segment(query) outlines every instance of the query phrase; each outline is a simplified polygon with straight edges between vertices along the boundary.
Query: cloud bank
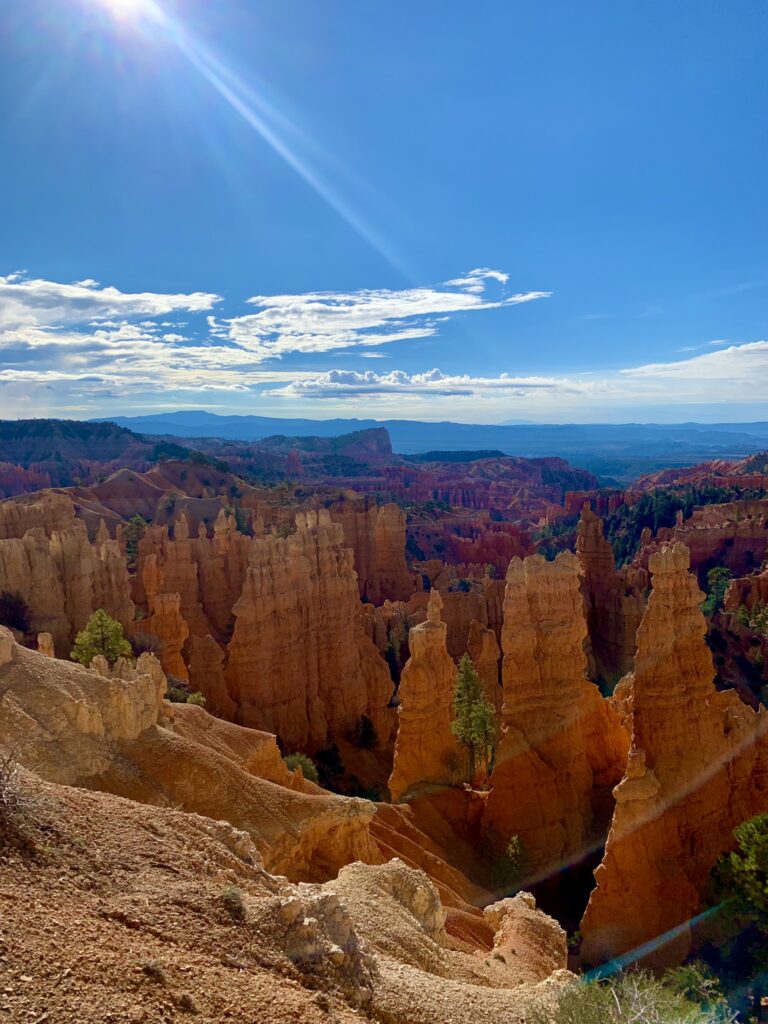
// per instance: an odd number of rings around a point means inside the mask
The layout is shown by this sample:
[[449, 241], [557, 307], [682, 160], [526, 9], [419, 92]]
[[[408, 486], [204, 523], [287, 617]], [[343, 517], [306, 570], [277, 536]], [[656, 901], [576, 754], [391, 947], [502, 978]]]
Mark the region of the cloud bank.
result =
[[[244, 301], [244, 311], [223, 312], [225, 300], [215, 293], [125, 292], [90, 279], [63, 285], [14, 272], [0, 279], [0, 415], [95, 414], [189, 405], [289, 414], [293, 411], [396, 416], [406, 407], [410, 416], [491, 421], [517, 415], [557, 421], [612, 417], [630, 405], [649, 409], [660, 404], [758, 403], [768, 401], [768, 340], [734, 344], [721, 339], [691, 348], [700, 354], [672, 361], [629, 366], [616, 371], [561, 374], [553, 372], [542, 352], [541, 374], [516, 373], [512, 353], [506, 372], [482, 375], [445, 372], [428, 364], [421, 369], [365, 370], [361, 359], [391, 357], [406, 358], [411, 368], [422, 350], [412, 347], [425, 339], [438, 339], [449, 321], [490, 310], [509, 309], [509, 334], [514, 337], [514, 307], [548, 298], [550, 291], [513, 291], [507, 273], [489, 268], [477, 268], [434, 287], [252, 296]], [[328, 353], [359, 364], [326, 370], [322, 358]]]

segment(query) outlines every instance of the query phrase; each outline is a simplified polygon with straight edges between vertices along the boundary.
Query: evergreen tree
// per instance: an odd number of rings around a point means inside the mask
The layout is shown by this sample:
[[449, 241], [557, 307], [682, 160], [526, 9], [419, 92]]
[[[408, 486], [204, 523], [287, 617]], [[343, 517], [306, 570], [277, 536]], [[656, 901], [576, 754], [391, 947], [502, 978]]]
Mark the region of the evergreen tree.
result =
[[480, 680], [469, 655], [465, 653], [460, 662], [454, 697], [454, 719], [451, 726], [453, 733], [461, 744], [467, 748], [469, 767], [469, 782], [475, 777], [478, 757], [487, 765], [491, 757], [495, 732], [495, 709], [485, 698]]
[[727, 587], [733, 578], [731, 570], [723, 566], [715, 566], [708, 571], [707, 575], [708, 595], [702, 605], [702, 610], [705, 614], [710, 615], [721, 608]]
[[712, 896], [718, 903], [721, 916], [730, 938], [723, 944], [724, 959], [718, 968], [728, 987], [751, 990], [754, 1016], [761, 1021], [766, 1019], [768, 1008], [763, 1005], [763, 999], [768, 993], [768, 867], [768, 814], [762, 814], [741, 823], [734, 831], [738, 848], [719, 857], [712, 874]]
[[102, 654], [111, 666], [121, 656], [126, 657], [132, 655], [133, 651], [130, 643], [124, 636], [122, 624], [111, 618], [103, 609], [98, 609], [91, 616], [85, 628], [77, 634], [70, 657], [88, 667], [96, 655]]

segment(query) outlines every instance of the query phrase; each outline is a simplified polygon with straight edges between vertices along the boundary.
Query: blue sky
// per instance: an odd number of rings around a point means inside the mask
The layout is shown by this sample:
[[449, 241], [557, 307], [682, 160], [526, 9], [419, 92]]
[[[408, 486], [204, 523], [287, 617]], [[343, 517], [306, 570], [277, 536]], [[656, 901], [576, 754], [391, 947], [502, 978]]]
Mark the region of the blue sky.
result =
[[768, 219], [764, 186], [768, 153], [768, 9], [762, 0], [556, 3], [489, 0], [472, 8], [451, 0], [279, 0], [9, 0], [0, 12], [0, 416], [95, 415], [191, 408], [290, 416], [356, 415], [476, 421], [742, 420], [768, 417]]

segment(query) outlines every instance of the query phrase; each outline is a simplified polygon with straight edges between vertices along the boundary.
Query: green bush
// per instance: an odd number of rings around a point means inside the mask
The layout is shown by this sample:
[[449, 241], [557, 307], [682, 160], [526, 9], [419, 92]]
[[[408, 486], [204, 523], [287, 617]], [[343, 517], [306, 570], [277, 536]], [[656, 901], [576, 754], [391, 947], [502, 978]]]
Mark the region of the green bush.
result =
[[120, 657], [130, 657], [133, 653], [133, 648], [124, 635], [122, 625], [111, 617], [102, 609], [98, 609], [91, 616], [85, 628], [77, 634], [70, 658], [88, 667], [96, 655], [103, 655], [111, 666]]
[[306, 755], [301, 753], [294, 753], [284, 757], [283, 760], [287, 768], [292, 771], [300, 765], [304, 778], [315, 783], [319, 783], [319, 777], [317, 768], [313, 761]]
[[566, 986], [558, 995], [554, 1006], [543, 1003], [535, 1006], [529, 1024], [636, 1024], [725, 1024], [735, 1020], [723, 1002], [705, 1008], [664, 981], [653, 978], [641, 972], [635, 972], [605, 981], [588, 982], [582, 981]]
[[200, 691], [196, 691], [189, 694], [186, 703], [203, 707], [206, 703], [206, 698]]
[[240, 889], [232, 884], [228, 884], [223, 889], [221, 898], [225, 908], [232, 918], [237, 921], [244, 921], [246, 914], [246, 909]]

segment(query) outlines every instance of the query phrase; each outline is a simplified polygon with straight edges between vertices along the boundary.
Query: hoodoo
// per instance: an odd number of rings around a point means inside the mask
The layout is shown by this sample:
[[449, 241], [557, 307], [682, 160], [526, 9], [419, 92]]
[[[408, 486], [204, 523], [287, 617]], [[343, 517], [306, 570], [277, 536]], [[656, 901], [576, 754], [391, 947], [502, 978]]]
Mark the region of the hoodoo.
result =
[[495, 846], [502, 849], [517, 835], [525, 848], [530, 873], [541, 876], [582, 858], [599, 839], [607, 794], [621, 777], [626, 757], [628, 738], [615, 708], [588, 679], [584, 642], [587, 634], [577, 558], [565, 551], [550, 563], [540, 556], [512, 560], [508, 570], [502, 635], [503, 667], [502, 733], [483, 825]]
[[751, 711], [733, 691], [715, 692], [713, 658], [705, 641], [706, 623], [700, 607], [704, 596], [691, 572], [688, 548], [679, 543], [651, 554], [652, 591], [637, 637], [638, 645], [634, 674], [630, 676], [632, 745], [624, 777], [615, 791], [616, 805], [603, 861], [595, 873], [596, 883], [582, 925], [584, 961], [596, 964], [651, 942], [645, 960], [662, 965], [677, 962], [689, 951], [691, 939], [687, 924], [699, 910], [716, 857], [733, 845], [733, 827], [755, 814], [768, 811], [768, 713]]
[[399, 690], [398, 726], [393, 768], [389, 783], [392, 799], [396, 802], [428, 785], [447, 785], [452, 782], [460, 756], [458, 744], [451, 730], [453, 698], [457, 672], [446, 646], [447, 628], [441, 617], [442, 600], [438, 591], [433, 589], [430, 594], [426, 621], [412, 628], [409, 635], [410, 657], [403, 670]]

